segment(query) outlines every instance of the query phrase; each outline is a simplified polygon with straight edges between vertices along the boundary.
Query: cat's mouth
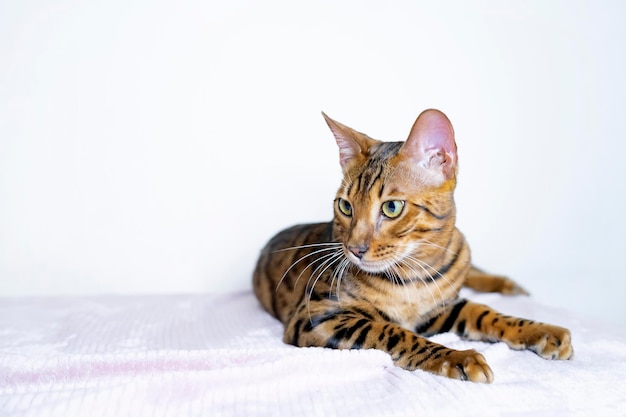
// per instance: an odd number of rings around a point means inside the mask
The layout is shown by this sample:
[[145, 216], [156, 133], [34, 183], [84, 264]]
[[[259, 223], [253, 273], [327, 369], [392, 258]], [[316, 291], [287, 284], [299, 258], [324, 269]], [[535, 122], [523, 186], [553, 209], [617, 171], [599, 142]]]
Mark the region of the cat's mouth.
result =
[[392, 264], [390, 261], [376, 261], [368, 260], [364, 257], [360, 258], [350, 253], [345, 254], [351, 262], [360, 269], [364, 271], [369, 273], [376, 274], [383, 273], [389, 270]]
[[[344, 247], [344, 254], [353, 265], [365, 272], [373, 274], [387, 274], [392, 273], [393, 276], [403, 275], [407, 272], [416, 270], [407, 263], [407, 259], [412, 259], [412, 255], [415, 245], [411, 244], [405, 244], [401, 251], [388, 249], [386, 253], [374, 255], [371, 251], [355, 251]], [[418, 265], [421, 263], [417, 260], [413, 260], [412, 263]]]

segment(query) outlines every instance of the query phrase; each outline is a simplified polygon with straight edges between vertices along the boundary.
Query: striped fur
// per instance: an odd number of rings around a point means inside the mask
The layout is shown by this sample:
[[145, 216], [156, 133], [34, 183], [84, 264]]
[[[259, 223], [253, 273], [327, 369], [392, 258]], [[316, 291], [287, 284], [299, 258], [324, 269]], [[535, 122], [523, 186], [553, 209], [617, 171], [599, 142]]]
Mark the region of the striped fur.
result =
[[285, 325], [284, 342], [298, 346], [316, 346], [343, 349], [375, 348], [388, 352], [397, 365], [409, 370], [418, 369], [453, 378], [481, 382], [492, 382], [493, 374], [482, 355], [473, 350], [456, 351], [429, 341], [426, 336], [451, 331], [466, 339], [507, 343], [512, 349], [528, 349], [547, 359], [569, 359], [574, 355], [569, 331], [559, 327], [505, 316], [487, 307], [458, 297], [459, 290], [464, 285], [480, 291], [495, 291], [507, 294], [524, 294], [524, 290], [508, 278], [487, 274], [471, 265], [469, 245], [455, 225], [456, 214], [453, 193], [456, 182], [457, 160], [453, 129], [445, 115], [435, 110], [428, 110], [419, 115], [406, 142], [380, 142], [324, 116], [337, 141], [344, 177], [334, 203], [333, 222], [298, 225], [282, 231], [271, 239], [260, 255], [254, 274], [254, 290], [262, 306]]

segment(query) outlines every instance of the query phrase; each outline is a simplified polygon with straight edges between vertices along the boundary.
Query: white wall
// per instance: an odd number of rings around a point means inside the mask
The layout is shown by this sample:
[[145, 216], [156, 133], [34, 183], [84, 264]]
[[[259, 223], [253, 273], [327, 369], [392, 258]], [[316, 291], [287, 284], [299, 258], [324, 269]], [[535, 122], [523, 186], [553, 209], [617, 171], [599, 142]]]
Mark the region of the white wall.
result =
[[626, 5], [620, 1], [403, 1], [389, 2], [320, 0], [313, 2], [282, 0], [250, 1], [44, 0], [4, 0], [0, 4], [0, 295], [20, 295], [231, 291], [250, 288], [250, 275], [258, 252], [272, 233], [293, 223], [330, 220], [332, 199], [340, 178], [337, 151], [319, 111], [379, 139], [404, 140], [417, 113], [430, 106], [444, 110], [455, 125], [461, 168], [458, 192], [459, 224], [471, 241], [477, 265], [518, 278], [540, 301], [626, 325], [625, 281], [623, 269], [625, 186], [626, 25]]

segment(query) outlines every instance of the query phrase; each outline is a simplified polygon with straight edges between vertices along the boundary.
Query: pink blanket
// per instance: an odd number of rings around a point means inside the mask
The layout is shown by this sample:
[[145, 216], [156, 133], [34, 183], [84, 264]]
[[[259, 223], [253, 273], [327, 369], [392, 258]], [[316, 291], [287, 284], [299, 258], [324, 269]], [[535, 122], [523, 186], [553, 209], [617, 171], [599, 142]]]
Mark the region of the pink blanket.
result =
[[510, 298], [495, 295], [464, 293], [471, 298], [508, 313], [570, 327], [576, 352], [574, 361], [548, 362], [529, 352], [512, 352], [504, 345], [463, 341], [451, 334], [437, 335], [433, 340], [458, 349], [475, 348], [485, 355], [495, 374], [495, 383], [487, 385], [450, 380], [419, 371], [409, 372], [395, 367], [387, 355], [378, 351], [341, 351], [319, 348], [297, 348], [281, 343], [282, 325], [261, 310], [251, 292], [221, 295], [141, 296], [111, 296], [60, 298], [0, 298], [0, 416], [120, 417], [165, 416], [431, 416], [626, 416], [626, 337], [604, 330], [570, 313], [543, 306], [526, 297]]

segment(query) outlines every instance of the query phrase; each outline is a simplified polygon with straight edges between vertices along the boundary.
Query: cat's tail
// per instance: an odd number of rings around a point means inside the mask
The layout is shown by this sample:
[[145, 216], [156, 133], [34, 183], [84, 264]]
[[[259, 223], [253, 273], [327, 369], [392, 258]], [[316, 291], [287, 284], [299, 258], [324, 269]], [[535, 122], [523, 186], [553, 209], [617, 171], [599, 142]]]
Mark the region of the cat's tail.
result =
[[514, 281], [506, 277], [487, 273], [472, 265], [472, 266], [465, 279], [464, 286], [479, 292], [492, 292], [501, 293], [507, 295], [529, 295], [528, 292]]

